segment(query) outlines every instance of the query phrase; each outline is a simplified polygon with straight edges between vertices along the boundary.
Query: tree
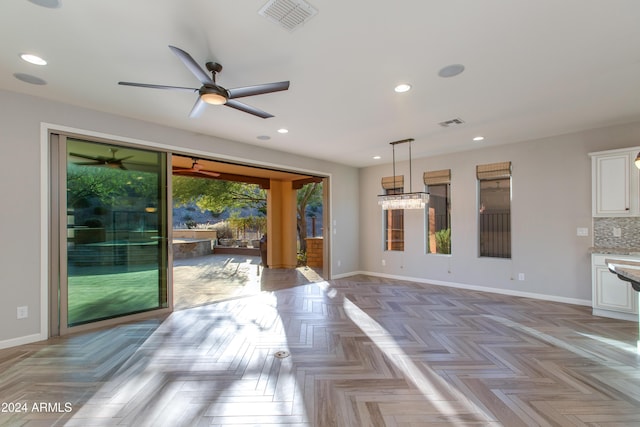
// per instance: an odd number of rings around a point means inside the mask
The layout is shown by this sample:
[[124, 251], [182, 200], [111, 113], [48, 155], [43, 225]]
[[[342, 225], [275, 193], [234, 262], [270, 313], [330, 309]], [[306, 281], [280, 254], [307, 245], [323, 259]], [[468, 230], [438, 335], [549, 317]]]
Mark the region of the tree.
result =
[[158, 185], [157, 174], [92, 166], [81, 166], [70, 164], [67, 174], [67, 191], [68, 205], [74, 207], [87, 204], [89, 200], [95, 200], [104, 205], [124, 205], [133, 198], [140, 198], [148, 200], [155, 200], [158, 196]]
[[[173, 176], [173, 196], [175, 205], [179, 206], [194, 202], [202, 210], [208, 210], [220, 213], [227, 209], [255, 208], [266, 216], [266, 191], [254, 184], [226, 181], [214, 179], [179, 176]], [[307, 221], [307, 209], [315, 209], [322, 204], [322, 182], [305, 184], [297, 193], [297, 232], [300, 243], [300, 250], [306, 253]]]
[[297, 229], [301, 252], [306, 253], [307, 223], [307, 207], [314, 207], [322, 204], [322, 182], [315, 182], [313, 183], [305, 184], [297, 193]]
[[209, 210], [213, 212], [220, 213], [227, 209], [255, 208], [264, 215], [266, 211], [266, 192], [254, 184], [236, 182], [213, 179], [182, 176], [172, 176], [174, 205], [179, 206], [194, 202], [202, 211]]

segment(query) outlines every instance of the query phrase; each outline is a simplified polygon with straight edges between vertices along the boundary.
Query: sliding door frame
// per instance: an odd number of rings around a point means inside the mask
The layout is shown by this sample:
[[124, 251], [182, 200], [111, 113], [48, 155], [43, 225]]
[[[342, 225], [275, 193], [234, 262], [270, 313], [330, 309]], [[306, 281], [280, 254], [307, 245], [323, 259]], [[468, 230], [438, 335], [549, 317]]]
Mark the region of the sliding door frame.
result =
[[[60, 161], [66, 166], [64, 156], [61, 160], [59, 154], [54, 152], [51, 139], [51, 134], [62, 134], [87, 140], [131, 147], [165, 152], [167, 156], [167, 171], [171, 170], [172, 154], [197, 156], [249, 166], [288, 171], [324, 177], [323, 193], [324, 227], [324, 250], [323, 277], [329, 281], [333, 276], [331, 259], [332, 255], [333, 216], [331, 203], [332, 195], [332, 174], [318, 170], [299, 169], [272, 163], [226, 155], [197, 149], [154, 142], [51, 123], [41, 122], [40, 126], [41, 154], [40, 164], [42, 173], [40, 182], [41, 194], [41, 219], [42, 241], [40, 252], [41, 256], [41, 276], [40, 333], [32, 337], [29, 342], [60, 335], [60, 320], [58, 314], [58, 304], [60, 265], [60, 227], [66, 228], [66, 214], [60, 218], [60, 186], [53, 188], [59, 182]], [[168, 243], [167, 254], [167, 307], [151, 311], [74, 327], [73, 332], [111, 326], [126, 322], [166, 316], [173, 312], [173, 252], [172, 245]], [[172, 231], [172, 180], [167, 179], [167, 223], [169, 227], [167, 237], [169, 242], [173, 240]]]
[[[48, 129], [49, 149], [49, 237], [48, 310], [49, 336], [60, 336], [92, 329], [111, 326], [125, 322], [164, 316], [173, 311], [173, 284], [172, 221], [171, 152], [151, 145], [133, 144], [117, 139], [102, 138], [83, 134]], [[124, 315], [73, 326], [67, 324], [68, 315], [67, 306], [68, 299], [67, 268], [68, 257], [66, 236], [67, 230], [67, 208], [66, 191], [67, 181], [66, 170], [67, 166], [66, 141], [69, 138], [79, 139], [91, 143], [101, 143], [135, 149], [152, 151], [165, 154], [165, 181], [159, 184], [163, 193], [164, 205], [157, 208], [165, 210], [165, 216], [166, 256], [165, 265], [161, 265], [160, 269], [165, 269], [166, 284], [159, 290], [166, 291], [167, 306], [137, 313]]]

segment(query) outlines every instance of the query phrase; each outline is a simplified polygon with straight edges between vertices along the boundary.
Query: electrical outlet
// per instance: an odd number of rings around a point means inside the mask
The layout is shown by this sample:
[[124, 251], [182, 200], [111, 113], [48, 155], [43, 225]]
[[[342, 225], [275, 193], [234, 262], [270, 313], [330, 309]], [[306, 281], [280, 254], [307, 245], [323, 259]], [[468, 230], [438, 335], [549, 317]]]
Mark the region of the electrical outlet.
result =
[[17, 319], [23, 319], [28, 317], [28, 306], [21, 306], [17, 307]]
[[616, 237], [621, 237], [622, 233], [621, 232], [621, 228], [619, 227], [613, 227], [613, 236]]
[[341, 265], [341, 260], [337, 260], [337, 266], [340, 267]]
[[386, 260], [384, 259], [382, 259], [381, 264], [382, 266], [386, 266]]
[[523, 273], [519, 273], [518, 276], [518, 280], [520, 281], [524, 281], [525, 279], [525, 274]]

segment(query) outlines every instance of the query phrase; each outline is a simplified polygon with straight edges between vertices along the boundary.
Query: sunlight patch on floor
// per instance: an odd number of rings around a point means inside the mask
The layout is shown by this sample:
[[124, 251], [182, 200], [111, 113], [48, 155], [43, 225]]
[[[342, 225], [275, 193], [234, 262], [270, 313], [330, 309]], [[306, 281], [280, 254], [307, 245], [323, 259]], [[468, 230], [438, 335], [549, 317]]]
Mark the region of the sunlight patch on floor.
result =
[[611, 339], [591, 334], [583, 333], [578, 333], [579, 335], [595, 340], [624, 351], [634, 354], [640, 354], [640, 350], [638, 348], [638, 344], [635, 346], [616, 340]]
[[[395, 367], [403, 372], [407, 381], [412, 382], [438, 411], [446, 423], [446, 417], [452, 417], [451, 422], [459, 421], [460, 411], [459, 405], [465, 405], [469, 413], [482, 414], [487, 421], [493, 421], [494, 418], [472, 402], [465, 395], [454, 388], [426, 365], [417, 366], [398, 344], [392, 336], [377, 322], [350, 300], [344, 297], [343, 306], [346, 314], [371, 340]], [[447, 393], [454, 397], [455, 405], [451, 405], [452, 398], [445, 395], [439, 390], [447, 390]]]

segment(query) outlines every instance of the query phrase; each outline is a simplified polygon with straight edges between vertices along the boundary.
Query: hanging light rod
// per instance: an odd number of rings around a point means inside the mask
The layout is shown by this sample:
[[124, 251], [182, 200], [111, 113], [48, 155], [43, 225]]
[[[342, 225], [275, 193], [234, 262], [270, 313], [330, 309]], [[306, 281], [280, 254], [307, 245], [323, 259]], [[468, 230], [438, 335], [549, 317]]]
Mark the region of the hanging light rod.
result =
[[405, 139], [391, 142], [393, 153], [393, 189], [397, 190], [396, 181], [395, 148], [396, 145], [405, 143], [409, 143], [409, 192], [407, 193], [386, 194], [378, 196], [378, 203], [382, 208], [383, 210], [400, 209], [423, 209], [429, 200], [429, 194], [425, 192], [412, 192], [411, 184], [412, 168], [411, 143], [415, 140], [412, 138]]
[[406, 139], [390, 142], [390, 145], [395, 145], [409, 142], [409, 143], [414, 141], [414, 139], [412, 138], [408, 138]]

